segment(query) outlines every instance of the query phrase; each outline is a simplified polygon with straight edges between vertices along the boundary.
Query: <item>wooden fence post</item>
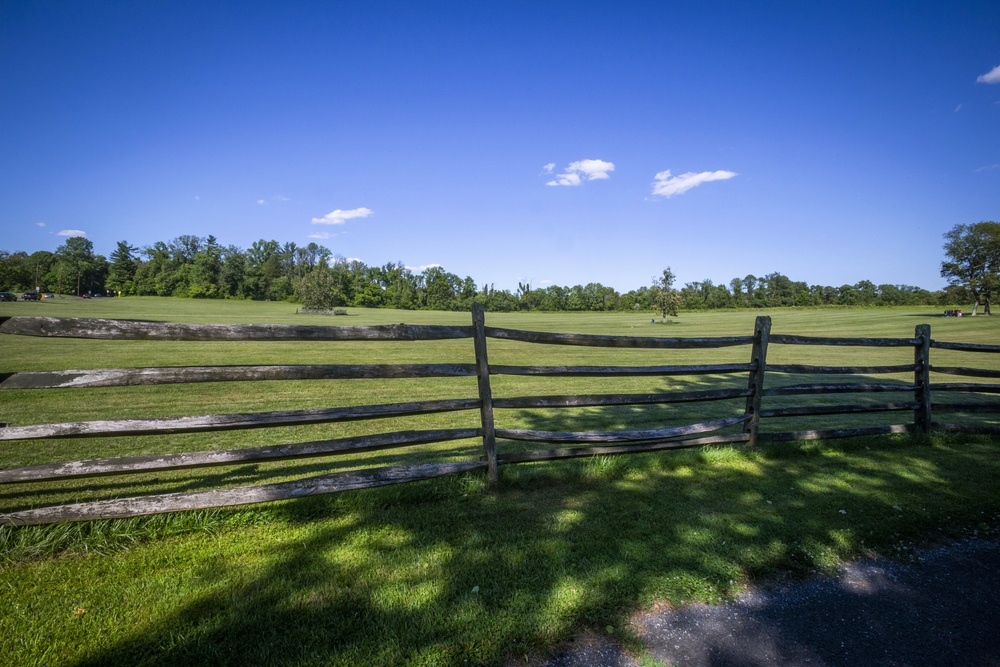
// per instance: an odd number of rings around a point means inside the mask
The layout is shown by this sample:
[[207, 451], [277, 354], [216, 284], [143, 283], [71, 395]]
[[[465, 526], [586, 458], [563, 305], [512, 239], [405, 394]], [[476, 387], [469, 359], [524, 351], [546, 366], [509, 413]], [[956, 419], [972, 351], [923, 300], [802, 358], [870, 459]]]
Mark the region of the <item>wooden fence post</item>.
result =
[[914, 375], [915, 401], [918, 405], [914, 412], [914, 425], [920, 431], [926, 433], [930, 431], [931, 421], [930, 365], [929, 359], [931, 339], [931, 329], [929, 324], [916, 325], [915, 336], [920, 341], [914, 348], [914, 362], [915, 366]]
[[473, 303], [472, 310], [476, 364], [480, 405], [483, 444], [487, 465], [488, 480], [491, 486], [495, 486], [498, 482], [498, 467], [492, 397], [485, 331], [484, 305], [480, 303]]
[[755, 323], [751, 356], [751, 363], [755, 367], [749, 372], [748, 387], [752, 393], [746, 398], [745, 421], [743, 431], [750, 436], [747, 442], [748, 446], [753, 447], [757, 445], [757, 441], [764, 384], [767, 351], [772, 318], [768, 316], [757, 316]]

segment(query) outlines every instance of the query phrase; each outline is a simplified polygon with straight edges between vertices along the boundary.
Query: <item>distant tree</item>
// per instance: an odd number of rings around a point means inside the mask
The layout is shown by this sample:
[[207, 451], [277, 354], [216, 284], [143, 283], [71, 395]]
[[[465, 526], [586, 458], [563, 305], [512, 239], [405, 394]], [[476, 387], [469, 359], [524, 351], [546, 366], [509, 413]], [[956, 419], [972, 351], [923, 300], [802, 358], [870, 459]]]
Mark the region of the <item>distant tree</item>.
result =
[[246, 274], [247, 266], [247, 257], [245, 252], [235, 245], [229, 245], [222, 251], [222, 264], [218, 279], [221, 291], [220, 297], [228, 298], [245, 299], [250, 297]]
[[287, 281], [279, 281], [283, 273], [282, 268], [283, 252], [277, 241], [260, 239], [254, 242], [246, 252], [246, 262], [245, 279], [248, 295], [254, 300], [284, 300], [291, 292], [291, 286]]
[[56, 262], [63, 274], [75, 284], [77, 297], [84, 291], [92, 291], [96, 286], [97, 278], [102, 273], [104, 258], [94, 255], [92, 242], [83, 236], [69, 237], [63, 245], [56, 249]]
[[870, 281], [866, 280], [862, 280], [854, 285], [857, 294], [858, 304], [865, 306], [870, 306], [874, 304], [878, 296], [878, 292], [877, 287]]
[[33, 272], [32, 289], [39, 291], [46, 291], [48, 288], [45, 282], [45, 277], [49, 272], [51, 267], [55, 261], [55, 256], [53, 252], [47, 251], [36, 251], [29, 256], [28, 261], [28, 268]]
[[137, 248], [130, 245], [125, 241], [118, 241], [116, 250], [111, 253], [109, 271], [108, 282], [109, 288], [128, 294], [133, 293], [133, 284], [138, 267]]
[[745, 305], [745, 296], [743, 292], [743, 281], [739, 278], [733, 278], [729, 283], [734, 305], [739, 306]]
[[194, 298], [216, 298], [220, 296], [220, 280], [223, 264], [223, 249], [213, 235], [209, 235], [204, 241], [203, 245], [195, 252], [188, 270], [188, 277], [187, 296]]
[[0, 289], [12, 291], [19, 291], [29, 289], [34, 290], [34, 274], [35, 264], [30, 261], [27, 253], [20, 251], [12, 253], [5, 251], [0, 251]]
[[964, 287], [974, 300], [972, 315], [976, 315], [981, 302], [984, 307], [983, 314], [990, 315], [992, 295], [1000, 289], [1000, 224], [991, 220], [972, 224], [959, 224], [944, 235], [946, 241], [944, 248], [948, 260], [941, 264], [941, 276], [948, 279], [951, 285]]
[[466, 276], [462, 282], [460, 295], [461, 301], [461, 306], [462, 310], [468, 310], [476, 297], [477, 291], [475, 280], [470, 276]]
[[669, 266], [662, 272], [662, 276], [654, 278], [650, 293], [650, 300], [655, 310], [661, 314], [661, 318], [665, 319], [667, 315], [676, 316], [682, 300], [680, 294], [672, 287], [676, 278]]

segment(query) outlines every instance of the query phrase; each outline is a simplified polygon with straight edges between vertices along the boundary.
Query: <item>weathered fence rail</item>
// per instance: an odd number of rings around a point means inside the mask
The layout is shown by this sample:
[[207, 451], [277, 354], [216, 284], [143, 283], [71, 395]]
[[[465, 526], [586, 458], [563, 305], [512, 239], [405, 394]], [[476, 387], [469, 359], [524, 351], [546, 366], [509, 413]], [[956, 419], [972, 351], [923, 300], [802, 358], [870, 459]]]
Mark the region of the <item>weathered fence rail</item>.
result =
[[[35, 371], [0, 374], [0, 390], [70, 389], [210, 382], [477, 377], [477, 396], [387, 404], [249, 413], [3, 426], [0, 441], [210, 432], [338, 422], [478, 410], [480, 422], [473, 428], [410, 430], [288, 444], [159, 455], [129, 456], [62, 462], [0, 470], [0, 484], [27, 483], [325, 457], [480, 438], [483, 454], [475, 460], [397, 465], [326, 474], [272, 484], [123, 498], [28, 509], [0, 514], [0, 526], [121, 517], [262, 502], [426, 479], [484, 468], [491, 483], [498, 482], [498, 466], [609, 454], [648, 452], [708, 445], [836, 438], [930, 430], [1000, 434], [998, 425], [932, 422], [933, 413], [980, 414], [1000, 412], [1000, 402], [932, 402], [937, 392], [1000, 394], [1000, 383], [930, 383], [930, 373], [979, 378], [1000, 378], [1000, 371], [971, 367], [930, 365], [930, 349], [975, 353], [998, 353], [1000, 346], [932, 341], [928, 325], [917, 326], [914, 338], [839, 338], [770, 334], [770, 317], [758, 317], [753, 335], [710, 338], [629, 337], [536, 332], [486, 327], [482, 307], [473, 307], [472, 326], [395, 325], [366, 327], [271, 325], [206, 325], [124, 321], [20, 317], [0, 318], [1, 334], [117, 340], [178, 341], [429, 341], [473, 338], [475, 363], [414, 364], [234, 365]], [[494, 409], [534, 409], [653, 405], [741, 400], [746, 400], [741, 415], [678, 426], [616, 431], [575, 431], [497, 427]], [[633, 366], [525, 366], [489, 364], [488, 338], [534, 344], [657, 350], [683, 350], [751, 346], [748, 363]], [[590, 394], [492, 397], [491, 377], [501, 375], [549, 377], [626, 377], [713, 376], [746, 377], [746, 388], [631, 394]], [[877, 366], [840, 366], [767, 363], [768, 345], [851, 346], [913, 348], [915, 363]], [[761, 431], [761, 423], [773, 419], [894, 412], [912, 412], [912, 421], [888, 425], [793, 431]], [[846, 394], [859, 395], [905, 392], [912, 399], [830, 405], [811, 403], [762, 409], [764, 399]], [[866, 376], [912, 374], [912, 382], [812, 382], [765, 387], [765, 379], [779, 376]], [[578, 446], [497, 453], [497, 438], [504, 441]]]

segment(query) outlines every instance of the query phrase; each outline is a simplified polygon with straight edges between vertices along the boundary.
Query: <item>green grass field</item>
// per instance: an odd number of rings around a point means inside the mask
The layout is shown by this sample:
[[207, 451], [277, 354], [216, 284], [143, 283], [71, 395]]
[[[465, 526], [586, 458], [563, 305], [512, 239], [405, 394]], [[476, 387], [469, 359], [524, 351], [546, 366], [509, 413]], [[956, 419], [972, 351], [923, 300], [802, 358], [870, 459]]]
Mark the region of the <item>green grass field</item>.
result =
[[[936, 434], [929, 438], [901, 437], [765, 446], [754, 452], [731, 447], [503, 467], [499, 491], [489, 492], [480, 474], [251, 507], [112, 521], [0, 530], [0, 664], [385, 664], [446, 665], [495, 664], [548, 649], [585, 627], [611, 633], [640, 652], [629, 629], [628, 616], [649, 604], [724, 600], [755, 579], [805, 574], [872, 551], [892, 554], [914, 542], [997, 530], [1000, 508], [994, 484], [1000, 469], [997, 439]], [[475, 378], [229, 383], [121, 388], [0, 392], [0, 419], [13, 425], [98, 419], [247, 412], [476, 396]], [[473, 362], [471, 340], [406, 343], [189, 343], [85, 341], [4, 336], [0, 371], [208, 364]], [[479, 457], [480, 442], [471, 440], [359, 455], [0, 488], [0, 511], [137, 494], [252, 484], [401, 461], [466, 460]], [[163, 453], [287, 443], [411, 428], [478, 426], [478, 412], [210, 434], [0, 443], [0, 467], [143, 453]], [[348, 317], [297, 315], [293, 304], [130, 298], [1, 304], [0, 316], [102, 317], [204, 323], [469, 324], [470, 314], [351, 309]], [[1000, 344], [1000, 320], [942, 318], [938, 309], [877, 310], [787, 310], [772, 312], [774, 334], [910, 337], [916, 324], [930, 323], [934, 339]], [[750, 335], [757, 312], [683, 313], [671, 323], [650, 324], [650, 314], [487, 314], [487, 325], [535, 330], [628, 335], [693, 336]], [[742, 413], [735, 402], [634, 408], [497, 412], [497, 426], [554, 430], [606, 430], [678, 425]], [[695, 351], [618, 351], [489, 341], [491, 364], [566, 365], [663, 364], [747, 362], [748, 347]], [[599, 379], [517, 378], [493, 377], [493, 396], [635, 392], [745, 386], [745, 377]], [[772, 346], [768, 362], [842, 365], [910, 363], [912, 350]], [[764, 424], [763, 431], [911, 421], [909, 412], [875, 416], [807, 418]], [[1000, 368], [1000, 356], [934, 352], [932, 363]], [[768, 384], [805, 381], [773, 375]], [[842, 404], [844, 396], [814, 399]], [[501, 441], [501, 451], [521, 446]]]

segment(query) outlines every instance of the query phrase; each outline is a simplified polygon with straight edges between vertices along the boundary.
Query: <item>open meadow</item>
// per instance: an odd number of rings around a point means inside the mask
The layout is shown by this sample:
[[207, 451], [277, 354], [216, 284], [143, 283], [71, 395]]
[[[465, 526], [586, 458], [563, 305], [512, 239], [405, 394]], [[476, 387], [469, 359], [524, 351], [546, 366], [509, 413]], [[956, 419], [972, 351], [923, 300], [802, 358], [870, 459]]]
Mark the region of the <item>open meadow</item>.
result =
[[[502, 466], [498, 490], [490, 490], [481, 472], [395, 486], [236, 508], [36, 527], [0, 528], [0, 665], [178, 664], [413, 665], [498, 664], [552, 648], [585, 628], [609, 634], [641, 653], [628, 621], [634, 611], [659, 603], [677, 604], [728, 599], [753, 580], [826, 571], [844, 560], [872, 553], [895, 554], [913, 544], [972, 534], [995, 534], [1000, 524], [1000, 438], [938, 433], [821, 442], [769, 443], [752, 450], [733, 446]], [[256, 412], [476, 397], [476, 377], [234, 382], [99, 388], [0, 391], [0, 420], [14, 426], [61, 422]], [[180, 342], [84, 340], [3, 335], [0, 373], [65, 369], [238, 364], [474, 363], [472, 339], [411, 342]], [[939, 308], [883, 309], [820, 309], [686, 313], [664, 323], [647, 313], [487, 313], [486, 325], [536, 331], [637, 336], [702, 337], [751, 335], [757, 315], [772, 315], [772, 334], [911, 338], [917, 324], [930, 324], [934, 340], [1000, 345], [1000, 319], [943, 317]], [[483, 448], [479, 437], [396, 450], [151, 474], [0, 486], [0, 513], [63, 503], [264, 483], [401, 462], [478, 460]], [[478, 428], [479, 412], [471, 411], [229, 432], [0, 442], [0, 469], [101, 457], [227, 449], [366, 435], [401, 429]], [[296, 314], [294, 303], [134, 298], [0, 303], [0, 315], [113, 318], [171, 322], [338, 325], [471, 324], [470, 313], [353, 309], [344, 317]], [[569, 431], [661, 428], [741, 415], [743, 398], [722, 402], [618, 407], [496, 410], [497, 427]], [[490, 364], [542, 366], [747, 363], [750, 346], [684, 350], [648, 350], [550, 346], [490, 340]], [[746, 373], [731, 375], [609, 378], [494, 376], [492, 396], [661, 392], [746, 387]], [[768, 364], [879, 366], [913, 363], [913, 349], [771, 345]], [[760, 433], [911, 422], [913, 412], [765, 419]], [[1000, 369], [1000, 356], [932, 350], [934, 364]], [[811, 380], [769, 373], [767, 387]], [[877, 382], [913, 383], [912, 374], [878, 376]], [[529, 448], [523, 443], [499, 441], [500, 453]], [[840, 405], [844, 397], [796, 398]], [[998, 424], [995, 414], [975, 415], [978, 423]], [[842, 375], [837, 382], [864, 382], [872, 378]], [[774, 398], [765, 407], [793, 404], [790, 398]]]

